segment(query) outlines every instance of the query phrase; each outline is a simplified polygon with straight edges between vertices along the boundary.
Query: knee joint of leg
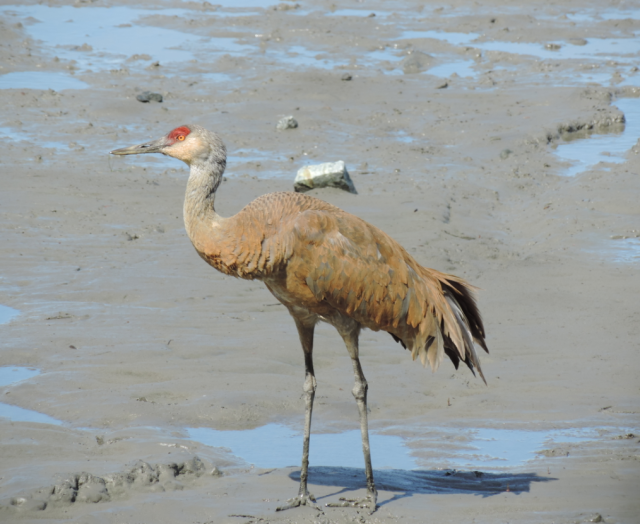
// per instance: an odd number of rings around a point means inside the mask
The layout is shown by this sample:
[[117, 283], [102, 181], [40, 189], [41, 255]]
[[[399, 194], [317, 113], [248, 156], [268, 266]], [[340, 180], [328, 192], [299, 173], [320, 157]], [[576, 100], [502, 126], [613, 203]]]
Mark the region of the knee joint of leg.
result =
[[312, 393], [311, 394], [315, 392], [317, 386], [315, 378], [311, 375], [307, 375], [303, 387], [303, 391], [308, 394]]
[[366, 382], [362, 383], [357, 383], [355, 384], [353, 390], [352, 388], [352, 393], [356, 400], [362, 400], [366, 397], [366, 393], [368, 388], [368, 386]]

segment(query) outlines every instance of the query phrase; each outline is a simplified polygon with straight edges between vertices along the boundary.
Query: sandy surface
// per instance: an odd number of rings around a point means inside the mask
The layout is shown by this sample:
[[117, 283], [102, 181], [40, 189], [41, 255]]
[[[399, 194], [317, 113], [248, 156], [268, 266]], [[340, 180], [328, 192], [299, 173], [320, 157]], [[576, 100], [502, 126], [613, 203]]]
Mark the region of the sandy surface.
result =
[[[0, 82], [9, 72], [50, 72], [86, 82], [87, 89], [1, 89], [0, 303], [22, 312], [1, 327], [0, 365], [38, 368], [39, 376], [0, 388], [3, 403], [43, 413], [64, 422], [58, 425], [0, 419], [0, 521], [5, 522], [479, 522], [581, 522], [640, 523], [639, 381], [640, 143], [624, 154], [624, 162], [602, 162], [571, 178], [554, 149], [575, 131], [592, 124], [599, 131], [621, 131], [623, 118], [615, 103], [640, 95], [639, 20], [632, 2], [520, 2], [447, 2], [421, 7], [422, 2], [287, 1], [277, 9], [222, 9], [198, 2], [140, 2], [132, 26], [165, 30], [157, 41], [125, 43], [125, 55], [105, 52], [116, 39], [117, 20], [106, 19], [107, 43], [68, 30], [73, 45], [36, 36], [52, 11], [31, 12], [1, 2]], [[273, 511], [297, 491], [298, 467], [260, 469], [220, 448], [188, 440], [186, 428], [251, 429], [273, 422], [301, 429], [303, 361], [293, 322], [261, 283], [235, 280], [217, 273], [198, 258], [184, 232], [181, 214], [186, 168], [174, 159], [138, 157], [109, 158], [108, 150], [145, 141], [189, 121], [219, 131], [229, 148], [228, 173], [217, 200], [221, 214], [232, 214], [261, 193], [291, 189], [296, 170], [305, 164], [344, 160], [359, 194], [317, 189], [311, 193], [358, 215], [396, 237], [422, 264], [462, 276], [478, 286], [491, 354], [482, 359], [488, 385], [446, 362], [436, 375], [424, 369], [385, 334], [365, 333], [361, 339], [363, 365], [369, 384], [370, 427], [374, 432], [404, 437], [420, 466], [418, 470], [377, 470], [380, 509], [372, 515], [349, 509]], [[591, 438], [568, 444], [547, 443], [535, 459], [506, 468], [457, 468], [443, 458], [456, 435], [464, 441], [470, 428], [585, 431]], [[336, 331], [320, 325], [316, 338], [317, 397], [313, 429], [317, 434], [357, 428], [350, 361]], [[487, 49], [489, 43], [529, 43], [541, 51], [548, 42], [575, 49], [586, 42], [632, 39], [632, 49], [615, 56], [544, 58]], [[364, 492], [363, 469], [311, 465], [310, 488], [321, 503]], [[440, 31], [480, 35], [471, 43], [455, 44], [402, 31]], [[468, 64], [473, 76], [429, 74], [429, 68], [459, 60]], [[79, 19], [111, 2], [82, 2], [64, 17]], [[149, 46], [184, 52], [179, 63], [156, 57]], [[135, 96], [146, 89], [163, 94], [164, 102], [139, 103]], [[276, 132], [278, 118], [294, 114], [299, 128]], [[436, 453], [427, 453], [420, 444], [426, 434], [436, 443]], [[238, 48], [216, 49], [218, 38]], [[290, 464], [299, 463], [297, 446]]]

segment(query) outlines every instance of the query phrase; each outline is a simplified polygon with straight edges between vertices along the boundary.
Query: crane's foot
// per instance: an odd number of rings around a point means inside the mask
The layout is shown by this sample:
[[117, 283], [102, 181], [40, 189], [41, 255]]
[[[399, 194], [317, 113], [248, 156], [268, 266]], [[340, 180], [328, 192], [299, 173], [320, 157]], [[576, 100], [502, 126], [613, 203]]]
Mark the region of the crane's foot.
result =
[[312, 494], [308, 493], [306, 494], [302, 494], [288, 500], [286, 505], [280, 506], [276, 508], [276, 511], [282, 511], [302, 506], [308, 506], [313, 508], [321, 513], [323, 513], [322, 509], [316, 505], [316, 499]]
[[350, 507], [368, 509], [370, 514], [372, 514], [376, 511], [377, 507], [377, 493], [369, 491], [368, 492], [365, 498], [359, 499], [348, 499], [343, 497], [339, 498], [340, 502], [330, 503], [325, 504], [328, 507]]

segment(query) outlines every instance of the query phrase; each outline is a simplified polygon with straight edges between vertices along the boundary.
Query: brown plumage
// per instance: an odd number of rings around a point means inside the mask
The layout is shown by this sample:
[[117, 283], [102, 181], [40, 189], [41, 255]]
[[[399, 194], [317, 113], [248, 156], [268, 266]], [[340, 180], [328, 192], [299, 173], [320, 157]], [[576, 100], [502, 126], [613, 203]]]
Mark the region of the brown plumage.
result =
[[209, 264], [225, 274], [241, 278], [261, 280], [280, 302], [285, 305], [296, 322], [305, 358], [306, 377], [305, 382], [306, 419], [299, 495], [279, 510], [315, 502], [307, 487], [309, 435], [316, 384], [312, 358], [314, 325], [320, 320], [332, 324], [342, 336], [352, 359], [355, 378], [354, 394], [359, 408], [367, 482], [367, 498], [357, 501], [344, 501], [334, 505], [367, 507], [375, 511], [376, 494], [369, 452], [366, 401], [367, 386], [358, 357], [358, 335], [362, 328], [387, 331], [398, 342], [435, 371], [446, 354], [457, 369], [460, 360], [484, 379], [473, 342], [487, 351], [483, 324], [473, 296], [473, 287], [460, 278], [420, 266], [402, 246], [382, 231], [361, 219], [321, 200], [302, 194], [285, 192], [268, 194], [256, 199], [231, 218], [220, 217], [214, 210], [214, 197], [226, 165], [226, 150], [219, 137], [199, 126], [190, 125], [177, 128], [157, 141], [112, 151], [116, 154], [162, 153], [182, 160], [190, 166], [184, 209], [185, 227], [196, 251]]

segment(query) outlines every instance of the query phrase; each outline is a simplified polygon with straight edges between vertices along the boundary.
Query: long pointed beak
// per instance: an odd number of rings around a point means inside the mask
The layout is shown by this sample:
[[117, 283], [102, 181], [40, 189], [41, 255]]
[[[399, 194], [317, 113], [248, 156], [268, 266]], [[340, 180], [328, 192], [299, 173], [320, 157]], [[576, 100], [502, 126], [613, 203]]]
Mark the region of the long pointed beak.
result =
[[164, 148], [169, 145], [169, 144], [165, 136], [161, 138], [150, 142], [122, 148], [111, 151], [110, 153], [114, 155], [127, 155], [151, 153], [162, 153]]

